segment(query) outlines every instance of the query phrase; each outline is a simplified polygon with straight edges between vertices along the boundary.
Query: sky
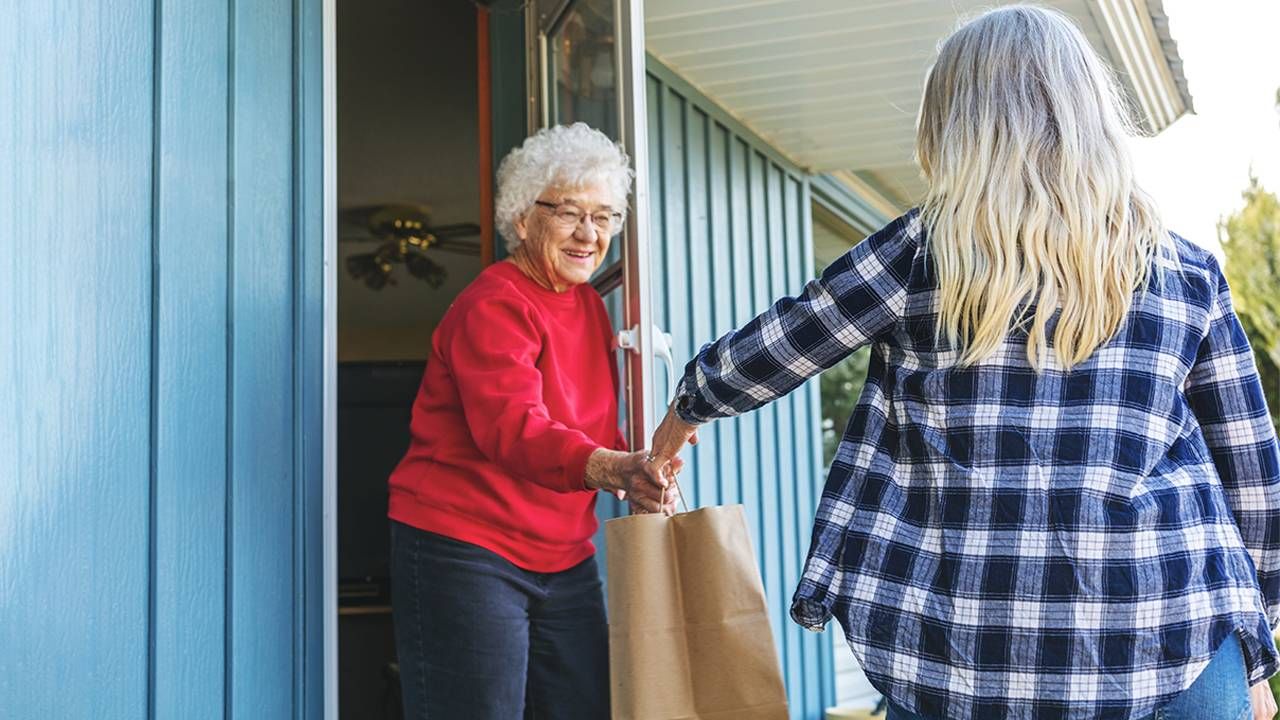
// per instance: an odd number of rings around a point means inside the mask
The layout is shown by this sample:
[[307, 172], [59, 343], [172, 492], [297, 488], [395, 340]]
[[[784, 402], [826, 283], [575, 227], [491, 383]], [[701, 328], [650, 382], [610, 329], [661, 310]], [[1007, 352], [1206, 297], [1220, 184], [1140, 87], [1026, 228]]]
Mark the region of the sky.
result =
[[1138, 181], [1155, 199], [1170, 229], [1221, 255], [1216, 229], [1218, 220], [1243, 206], [1242, 191], [1247, 187], [1250, 167], [1269, 191], [1280, 192], [1280, 116], [1274, 106], [1280, 82], [1280, 0], [1163, 0], [1172, 36], [1178, 46], [1196, 113], [1181, 118], [1155, 138], [1134, 139], [1132, 143]]

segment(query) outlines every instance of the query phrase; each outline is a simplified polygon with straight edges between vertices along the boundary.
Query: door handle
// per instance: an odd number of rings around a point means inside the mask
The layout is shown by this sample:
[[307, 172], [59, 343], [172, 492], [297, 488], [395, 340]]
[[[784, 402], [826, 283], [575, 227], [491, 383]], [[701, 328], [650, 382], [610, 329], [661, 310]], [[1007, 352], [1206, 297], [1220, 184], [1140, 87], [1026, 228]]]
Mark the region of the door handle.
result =
[[[668, 388], [667, 401], [674, 397], [677, 385], [676, 370], [673, 353], [674, 340], [671, 334], [663, 331], [655, 324], [652, 329], [654, 357], [663, 361], [667, 369]], [[621, 349], [636, 353], [640, 353], [639, 342], [639, 326], [634, 326], [629, 329], [620, 330], [617, 334], [617, 345]]]
[[653, 329], [654, 355], [665, 363], [667, 371], [668, 385], [668, 392], [665, 400], [669, 403], [674, 396], [677, 388], [676, 369], [673, 353], [674, 340], [671, 334], [663, 331], [655, 325]]

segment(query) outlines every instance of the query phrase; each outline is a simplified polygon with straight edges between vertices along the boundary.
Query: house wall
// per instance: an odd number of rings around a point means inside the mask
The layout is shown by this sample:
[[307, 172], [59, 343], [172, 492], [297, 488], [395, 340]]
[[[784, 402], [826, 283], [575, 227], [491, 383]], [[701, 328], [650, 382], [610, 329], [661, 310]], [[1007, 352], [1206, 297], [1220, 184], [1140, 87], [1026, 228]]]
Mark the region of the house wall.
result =
[[[809, 177], [736, 122], [709, 99], [650, 56], [647, 87], [655, 322], [673, 335], [678, 370], [706, 343], [745, 323], [781, 296], [798, 293], [813, 272]], [[812, 381], [788, 396], [748, 416], [717, 421], [700, 431], [700, 443], [687, 453], [692, 465], [681, 478], [690, 506], [743, 503], [760, 565], [793, 718], [819, 718], [834, 698], [830, 634], [813, 634], [792, 623], [787, 612], [807, 548], [812, 522], [823, 479], [817, 383]], [[605, 503], [601, 514], [608, 516], [616, 512], [616, 503]], [[658, 385], [668, 382], [660, 371]]]
[[107, 4], [62, 1], [18, 4], [0, 24], [0, 68], [17, 68], [0, 85], [0, 362], [0, 693], [0, 718], [281, 718], [319, 716], [319, 485], [320, 451], [320, 2], [316, 0], [120, 0]]
[[[23, 4], [0, 28], [0, 67], [25, 69], [0, 87], [0, 126], [0, 246], [0, 581], [0, 717], [314, 718], [322, 715], [322, 431], [323, 317], [321, 24], [319, 0], [120, 0], [108, 8], [67, 1]], [[653, 178], [657, 322], [675, 335], [680, 365], [704, 342], [743, 322], [811, 275], [809, 178], [655, 61], [648, 82]], [[829, 639], [799, 630], [786, 616], [821, 482], [817, 386], [812, 384], [756, 413], [707, 428], [686, 483], [693, 504], [745, 503], [795, 718], [817, 718], [833, 697]]]

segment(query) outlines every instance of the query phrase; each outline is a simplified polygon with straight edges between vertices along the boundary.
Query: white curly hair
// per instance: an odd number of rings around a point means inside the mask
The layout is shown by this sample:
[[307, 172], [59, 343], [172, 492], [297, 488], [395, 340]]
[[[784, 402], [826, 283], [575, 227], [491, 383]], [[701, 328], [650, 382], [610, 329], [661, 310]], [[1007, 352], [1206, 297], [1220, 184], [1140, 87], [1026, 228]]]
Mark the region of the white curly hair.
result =
[[497, 171], [497, 189], [495, 201], [495, 220], [497, 230], [504, 238], [508, 252], [513, 252], [522, 243], [514, 228], [515, 221], [525, 215], [543, 192], [552, 187], [575, 189], [598, 183], [612, 191], [612, 207], [625, 215], [633, 175], [627, 154], [605, 134], [580, 122], [570, 125], [545, 128], [532, 135], [503, 159]]

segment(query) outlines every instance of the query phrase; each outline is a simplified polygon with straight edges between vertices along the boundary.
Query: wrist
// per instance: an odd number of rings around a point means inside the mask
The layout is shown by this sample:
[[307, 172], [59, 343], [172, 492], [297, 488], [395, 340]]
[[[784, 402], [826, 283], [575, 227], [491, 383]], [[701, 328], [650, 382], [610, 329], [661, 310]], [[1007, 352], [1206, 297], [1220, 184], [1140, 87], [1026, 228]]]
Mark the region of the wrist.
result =
[[604, 448], [598, 448], [589, 456], [585, 467], [584, 478], [584, 484], [589, 489], [612, 491], [620, 488], [616, 481], [617, 474], [616, 470], [617, 458], [625, 453]]

